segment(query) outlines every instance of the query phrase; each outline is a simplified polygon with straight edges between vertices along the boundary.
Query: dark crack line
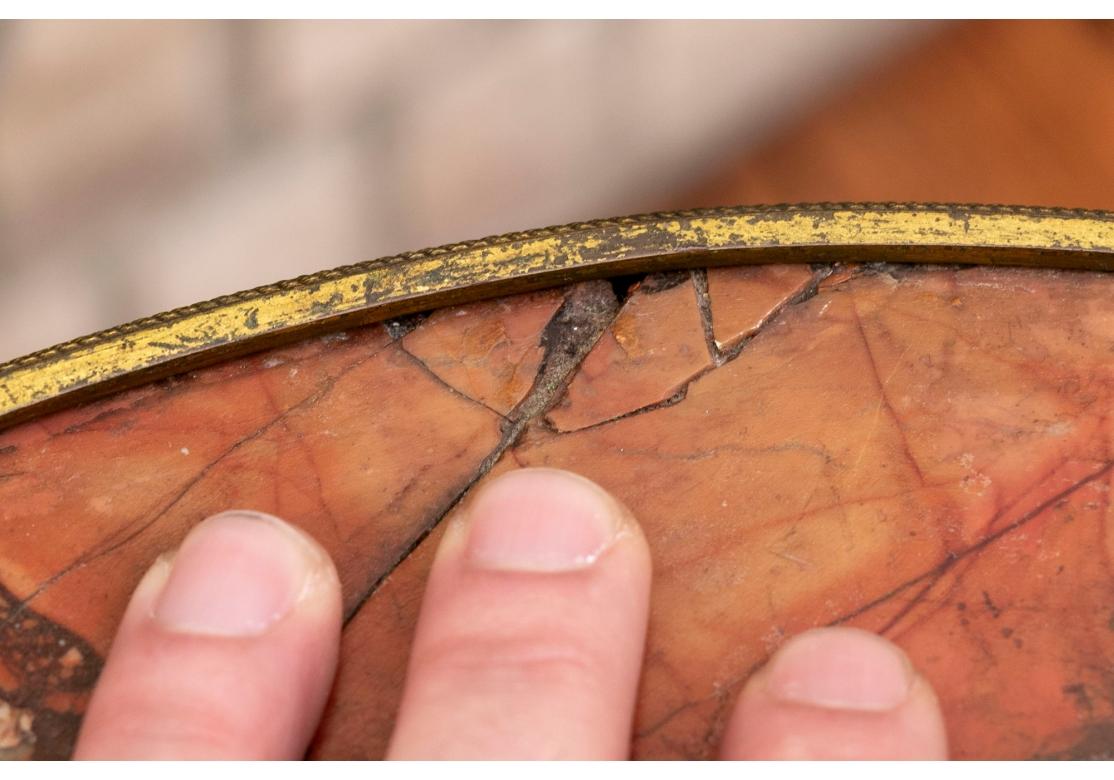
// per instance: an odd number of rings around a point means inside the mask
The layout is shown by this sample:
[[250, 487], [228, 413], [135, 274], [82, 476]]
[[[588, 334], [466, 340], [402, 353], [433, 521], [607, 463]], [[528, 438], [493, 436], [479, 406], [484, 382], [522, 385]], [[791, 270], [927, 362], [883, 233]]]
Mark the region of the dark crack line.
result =
[[56, 583], [70, 574], [122, 548], [153, 526], [184, 499], [215, 467], [240, 448], [257, 439], [292, 414], [319, 401], [328, 394], [343, 377], [392, 345], [388, 344], [359, 359], [334, 376], [325, 381], [318, 390], [271, 419], [267, 423], [239, 439], [214, 458], [193, 477], [167, 502], [150, 517], [129, 532], [126, 527], [116, 534], [124, 533], [123, 538], [108, 542], [108, 546], [80, 557], [60, 571], [46, 580], [24, 599], [16, 604], [6, 619], [0, 625], [1, 629], [20, 616], [27, 607]]
[[715, 360], [686, 379], [679, 389], [667, 398], [583, 427], [564, 430], [549, 426], [549, 430], [558, 435], [577, 433], [592, 430], [630, 418], [676, 405], [685, 399], [690, 388], [694, 383], [713, 371], [737, 359], [751, 342], [760, 335], [788, 309], [808, 301], [817, 295], [822, 281], [833, 272], [833, 267], [828, 266], [815, 272], [812, 280], [800, 292], [784, 301], [772, 310], [761, 322], [751, 334], [745, 337], [729, 350], [720, 352], [721, 358], [717, 363]]
[[[718, 690], [711, 694], [687, 701], [671, 709], [652, 723], [635, 732], [633, 736], [635, 741], [642, 740], [654, 735], [658, 731], [678, 716], [683, 713], [706, 702], [715, 699], [719, 694]], [[758, 667], [748, 671], [748, 675]], [[731, 686], [727, 685], [725, 689]]]
[[397, 348], [407, 359], [418, 367], [424, 374], [453, 395], [482, 408], [497, 416], [501, 420], [506, 421], [507, 417], [481, 401], [466, 394], [447, 382], [437, 374], [422, 360], [407, 349], [400, 340], [396, 342]]
[[[950, 570], [962, 561], [981, 552], [1009, 533], [1020, 528], [1085, 486], [1109, 474], [1114, 468], [1114, 459], [1105, 465], [1052, 496], [1007, 526], [958, 553], [949, 553], [947, 558], [935, 567], [900, 584], [885, 594], [826, 624], [830, 626], [840, 625], [863, 614], [927, 579], [931, 580], [902, 611], [898, 618], [891, 619], [880, 633], [890, 629], [918, 603], [916, 599], [926, 593]], [[705, 736], [705, 742], [712, 740], [721, 728], [726, 705], [730, 700], [728, 694], [744, 682], [767, 662], [768, 657], [752, 665], [742, 673], [721, 684], [710, 694], [675, 707], [653, 723], [635, 733], [635, 740], [646, 739], [664, 727], [679, 714], [708, 701], [719, 699], [720, 704], [712, 718]]]
[[[969, 565], [966, 570], [956, 572], [951, 583], [936, 601], [937, 603], [926, 613], [918, 617], [895, 634], [890, 633], [898, 624], [898, 619], [890, 620], [880, 633], [886, 633], [895, 639], [928, 620], [944, 606], [948, 603], [948, 598], [963, 584], [965, 576], [972, 570]], [[910, 603], [903, 608], [899, 617], [903, 618], [911, 612], [921, 598], [938, 585], [946, 574], [942, 573], [932, 578], [928, 586], [911, 599]], [[1054, 470], [1045, 475], [1042, 481], [1055, 474]], [[990, 611], [995, 618], [999, 615], [993, 613], [999, 609], [995, 606]], [[1021, 608], [1014, 604], [1010, 609], [1015, 612]], [[1009, 506], [1011, 508], [1017, 505], [1023, 496]], [[983, 596], [989, 600], [989, 594], [983, 591]], [[1109, 506], [1109, 499], [1105, 501]], [[1110, 472], [1105, 476], [1109, 477]]]
[[[950, 569], [950, 567], [928, 577], [927, 581], [916, 594], [911, 597], [908, 602], [899, 609], [876, 633], [883, 635], [887, 635], [918, 606], [923, 603], [923, 599], [936, 587]], [[909, 588], [918, 583], [909, 583]]]
[[156, 523], [170, 511], [222, 461], [242, 446], [262, 435], [277, 420], [273, 420], [237, 441], [222, 452], [193, 477], [161, 507], [148, 518], [130, 530], [126, 526], [120, 532], [126, 535], [116, 540], [107, 542], [108, 546], [82, 556], [40, 584], [17, 608], [22, 609], [39, 597], [60, 580], [105, 556], [111, 554], [134, 539]]
[[717, 707], [710, 720], [709, 726], [702, 741], [705, 745], [709, 745], [715, 734], [720, 728], [726, 706], [733, 700], [731, 694], [766, 663], [766, 658], [753, 664], [740, 674], [715, 687], [712, 693], [676, 706], [653, 723], [634, 733], [634, 741], [642, 740], [651, 737], [679, 715], [693, 708], [710, 701], [718, 701]]
[[[1017, 519], [974, 544], [958, 552], [948, 552], [944, 560], [932, 568], [900, 584], [886, 593], [827, 624], [839, 625], [855, 618], [896, 596], [910, 587], [927, 579], [932, 579], [934, 583], [960, 562], [969, 557], [977, 555], [1006, 535], [1022, 527], [1039, 516], [1048, 509], [1069, 497], [1078, 490], [1110, 473], [1114, 466], [1114, 460], [1106, 462], [1103, 466], [1050, 497]], [[1000, 518], [1001, 513], [990, 521], [990, 526]]]
[[492, 451], [486, 456], [468, 478], [436, 512], [433, 520], [422, 527], [397, 556], [388, 565], [382, 574], [373, 581], [345, 613], [343, 625], [347, 626], [399, 566], [414, 553], [417, 549], [441, 523], [459, 504], [475, 484], [485, 476], [508, 448], [514, 443], [524, 429], [528, 420], [522, 420], [511, 424]]
[[713, 317], [708, 289], [707, 269], [697, 269], [690, 272], [696, 298], [696, 302], [702, 326], [705, 342], [709, 356], [713, 364], [718, 366], [722, 360], [723, 356], [715, 337]]
[[713, 698], [715, 694], [687, 701], [671, 709], [652, 723], [642, 729], [635, 732], [633, 736], [634, 741], [642, 740], [654, 735], [658, 731], [679, 715]]
[[[166, 377], [132, 389], [126, 392], [137, 396], [121, 406], [103, 410], [89, 419], [74, 423], [61, 431], [60, 435], [71, 435], [81, 433], [112, 418], [157, 404], [169, 397], [188, 391], [194, 384], [194, 375], [206, 371], [202, 368], [200, 372], [191, 371]], [[227, 365], [239, 365], [264, 364], [267, 359], [276, 357], [275, 353], [285, 352], [284, 346], [253, 355], [248, 355]], [[281, 366], [299, 367], [308, 360], [314, 359], [317, 354], [292, 357], [286, 355], [279, 357]], [[161, 388], [162, 393], [145, 392], [151, 388]], [[331, 334], [325, 334], [322, 338], [329, 338]], [[244, 372], [237, 377], [246, 376]]]
[[148, 388], [161, 383], [165, 393], [164, 397], [176, 395], [181, 391], [175, 385], [183, 386], [185, 382], [175, 382], [176, 376], [146, 386], [142, 386], [135, 391], [136, 397], [131, 399], [126, 405], [102, 410], [89, 419], [69, 425], [61, 431], [61, 435], [71, 435], [81, 433], [91, 429], [106, 421], [148, 406], [154, 397], [161, 395], [156, 393], [145, 392]]
[[[574, 290], [554, 315], [543, 332], [542, 341], [546, 348], [531, 390], [505, 418], [507, 422], [499, 441], [466, 480], [407, 544], [401, 552], [367, 588], [345, 613], [344, 626], [348, 625], [397, 568], [413, 553], [460, 503], [469, 492], [516, 442], [532, 420], [544, 414], [563, 392], [578, 367], [616, 317], [620, 309], [608, 283], [586, 283]], [[583, 291], [582, 299], [599, 292], [605, 284], [609, 305], [594, 312], [592, 301], [582, 304], [583, 311], [576, 310], [578, 291]], [[584, 318], [583, 323], [576, 318], [578, 313]]]
[[819, 294], [820, 286], [835, 270], [835, 266], [829, 265], [815, 270], [810, 281], [795, 294], [786, 298], [776, 306], [758, 323], [753, 332], [743, 338], [732, 348], [723, 352], [723, 363], [727, 363], [736, 359], [750, 343], [771, 325], [775, 323], [785, 311], [808, 301], [815, 297]]
[[679, 390], [668, 398], [592, 424], [575, 429], [563, 430], [550, 426], [550, 430], [558, 435], [562, 435], [589, 431], [633, 417], [673, 406], [685, 400], [691, 384], [712, 370], [712, 367], [708, 367], [689, 378]]
[[294, 405], [280, 412], [260, 427], [235, 442], [208, 464], [175, 495], [155, 516], [124, 538], [112, 544], [108, 548], [96, 553], [81, 565], [86, 565], [96, 559], [112, 553], [132, 540], [168, 513], [200, 482], [219, 464], [242, 447], [259, 438], [277, 425], [283, 424], [290, 415], [317, 403], [331, 392], [339, 381], [345, 376], [374, 357], [387, 347], [382, 347], [352, 364], [336, 375], [326, 380], [319, 389]]

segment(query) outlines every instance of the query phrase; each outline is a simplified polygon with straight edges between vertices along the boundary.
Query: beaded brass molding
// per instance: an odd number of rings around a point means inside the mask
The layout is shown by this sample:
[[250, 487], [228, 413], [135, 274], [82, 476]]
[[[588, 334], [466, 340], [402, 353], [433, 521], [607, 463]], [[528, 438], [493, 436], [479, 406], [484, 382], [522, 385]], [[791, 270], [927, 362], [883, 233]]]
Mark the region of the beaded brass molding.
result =
[[1005, 265], [1114, 271], [1114, 212], [980, 205], [861, 203], [719, 208], [617, 218], [520, 232], [403, 254], [325, 271], [195, 304], [103, 331], [0, 364], [0, 429], [50, 410], [235, 356], [333, 329], [376, 322], [409, 313], [592, 278], [677, 268], [781, 262], [871, 261]]

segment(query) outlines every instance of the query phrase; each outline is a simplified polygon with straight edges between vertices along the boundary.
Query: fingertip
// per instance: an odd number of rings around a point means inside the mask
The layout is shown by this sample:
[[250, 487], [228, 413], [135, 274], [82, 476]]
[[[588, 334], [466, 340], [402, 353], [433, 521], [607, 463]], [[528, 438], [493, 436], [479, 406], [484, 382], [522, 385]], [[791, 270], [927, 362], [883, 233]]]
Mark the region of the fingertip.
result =
[[770, 660], [760, 680], [766, 695], [778, 701], [835, 710], [886, 712], [898, 707], [908, 698], [915, 675], [912, 665], [901, 649], [879, 636], [856, 628], [836, 627], [807, 631], [790, 639]]
[[838, 627], [811, 630], [791, 639], [748, 682], [738, 700], [725, 733], [721, 754], [728, 759], [907, 759], [930, 760], [947, 758], [946, 734], [939, 705], [930, 684], [918, 674], [903, 651], [883, 637], [857, 629]]
[[242, 636], [261, 635], [289, 615], [330, 607], [338, 578], [332, 560], [310, 536], [279, 518], [259, 512], [236, 510], [212, 516], [192, 530], [175, 555], [165, 585], [153, 605], [153, 617], [166, 630], [182, 633]]
[[508, 472], [483, 485], [454, 518], [451, 530], [453, 538], [444, 541], [439, 552], [447, 556], [456, 555], [459, 546], [461, 560], [474, 568], [492, 571], [555, 572], [585, 569], [617, 546], [629, 549], [649, 562], [648, 550], [641, 528], [627, 507], [597, 483], [573, 472], [547, 467], [530, 467]]
[[426, 589], [403, 697], [389, 754], [393, 758], [624, 758], [629, 750], [630, 729], [645, 637], [650, 587], [649, 552], [637, 523], [623, 505], [594, 482], [565, 471], [532, 468], [509, 472], [485, 484], [459, 512], [440, 545]]
[[305, 533], [276, 517], [238, 510], [211, 517], [195, 526], [174, 554], [160, 557], [144, 575], [133, 594], [85, 718], [75, 753], [78, 758], [292, 758], [304, 751], [331, 685], [338, 650], [341, 616], [340, 591], [335, 568], [325, 551]]

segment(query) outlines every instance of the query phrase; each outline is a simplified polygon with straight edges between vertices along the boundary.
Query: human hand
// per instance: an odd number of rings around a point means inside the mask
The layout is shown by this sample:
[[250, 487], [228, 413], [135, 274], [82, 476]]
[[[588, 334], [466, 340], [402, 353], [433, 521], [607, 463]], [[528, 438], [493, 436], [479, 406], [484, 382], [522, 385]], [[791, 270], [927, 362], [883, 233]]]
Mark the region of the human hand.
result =
[[[649, 548], [634, 518], [600, 487], [576, 475], [548, 469], [522, 469], [489, 482], [450, 520], [430, 575], [388, 759], [627, 758], [648, 616], [651, 572]], [[157, 560], [135, 590], [84, 720], [75, 758], [183, 759], [301, 758], [316, 728], [335, 673], [341, 626], [341, 592], [335, 568], [325, 551], [305, 534], [275, 517], [234, 511], [205, 520], [191, 532], [175, 555]], [[723, 758], [941, 759], [947, 756], [945, 730], [935, 695], [899, 649], [881, 637], [848, 627], [811, 630], [790, 640], [745, 685], [723, 735]]]

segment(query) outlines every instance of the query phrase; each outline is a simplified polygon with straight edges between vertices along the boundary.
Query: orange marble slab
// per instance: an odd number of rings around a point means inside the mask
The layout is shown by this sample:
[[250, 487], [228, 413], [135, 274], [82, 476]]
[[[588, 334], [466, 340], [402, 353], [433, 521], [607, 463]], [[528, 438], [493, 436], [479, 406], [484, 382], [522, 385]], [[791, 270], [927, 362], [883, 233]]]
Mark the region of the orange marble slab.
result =
[[816, 625], [851, 624], [883, 633], [904, 647], [941, 697], [956, 758], [1095, 757], [1114, 754], [1114, 544], [1109, 537], [1113, 433], [1108, 415], [1114, 393], [1114, 277], [1099, 272], [872, 265], [856, 267], [775, 266], [684, 272], [623, 284], [592, 282], [334, 333], [139, 388], [0, 431], [0, 732], [9, 729], [10, 755], [65, 756], [130, 590], [157, 555], [173, 548], [192, 525], [220, 509], [247, 507], [278, 514], [307, 529], [336, 557], [344, 589], [346, 622], [338, 680], [310, 756], [375, 759], [386, 749], [425, 578], [444, 518], [470, 489], [504, 470], [533, 465], [568, 468], [598, 481], [632, 508], [647, 533], [655, 564], [651, 625], [631, 751], [640, 758], [711, 758], [733, 698], [749, 675], [789, 636]]

